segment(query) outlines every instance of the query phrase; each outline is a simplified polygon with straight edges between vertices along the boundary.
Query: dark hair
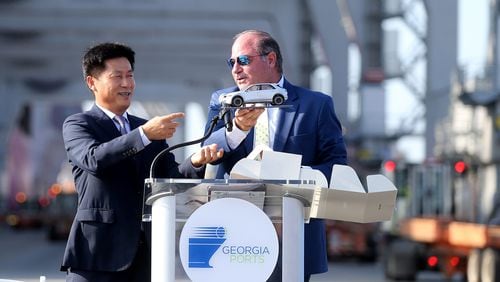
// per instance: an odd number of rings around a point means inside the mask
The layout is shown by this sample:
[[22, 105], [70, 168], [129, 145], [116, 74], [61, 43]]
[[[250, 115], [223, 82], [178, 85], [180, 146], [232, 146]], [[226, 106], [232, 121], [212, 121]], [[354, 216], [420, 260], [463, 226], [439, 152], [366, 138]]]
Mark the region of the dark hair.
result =
[[266, 55], [271, 52], [275, 52], [277, 59], [277, 69], [279, 73], [283, 73], [282, 65], [282, 61], [283, 61], [279, 45], [275, 39], [268, 33], [263, 31], [257, 30], [246, 30], [237, 34], [233, 38], [233, 42], [241, 36], [245, 34], [252, 33], [258, 35], [260, 39], [257, 46], [257, 52], [262, 55]]
[[105, 66], [105, 61], [111, 59], [117, 58], [124, 57], [129, 61], [133, 71], [134, 67], [135, 57], [135, 52], [129, 47], [125, 45], [118, 43], [101, 43], [89, 48], [86, 52], [83, 58], [82, 62], [83, 72], [84, 78], [88, 76], [92, 76], [96, 77], [104, 70]]

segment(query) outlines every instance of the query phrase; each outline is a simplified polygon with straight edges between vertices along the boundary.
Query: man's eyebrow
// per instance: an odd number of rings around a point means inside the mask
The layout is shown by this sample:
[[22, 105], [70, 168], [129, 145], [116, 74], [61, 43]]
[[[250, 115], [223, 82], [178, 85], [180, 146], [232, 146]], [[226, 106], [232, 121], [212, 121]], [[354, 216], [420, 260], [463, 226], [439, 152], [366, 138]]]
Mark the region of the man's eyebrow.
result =
[[[112, 70], [111, 69], [110, 74], [114, 75], [115, 74], [119, 74], [123, 73], [123, 71], [119, 70]], [[131, 73], [135, 72], [131, 69], [130, 69], [126, 71], [125, 72], [127, 73]]]

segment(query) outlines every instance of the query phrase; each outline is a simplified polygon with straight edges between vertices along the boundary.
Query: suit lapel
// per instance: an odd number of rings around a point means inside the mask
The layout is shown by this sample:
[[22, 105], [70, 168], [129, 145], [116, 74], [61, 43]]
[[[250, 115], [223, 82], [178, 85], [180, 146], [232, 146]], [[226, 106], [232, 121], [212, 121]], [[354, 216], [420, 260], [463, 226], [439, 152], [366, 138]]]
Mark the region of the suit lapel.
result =
[[143, 124], [136, 118], [136, 117], [129, 114], [128, 115], [128, 119], [130, 127], [130, 129], [131, 131]]
[[102, 110], [95, 105], [94, 105], [89, 112], [98, 122], [96, 124], [104, 129], [106, 133], [110, 134], [110, 139], [112, 139], [121, 136], [121, 134], [117, 128], [116, 127], [114, 123]]
[[284, 105], [287, 105], [287, 107], [280, 108], [274, 140], [273, 151], [283, 151], [285, 145], [289, 135], [296, 114], [299, 108], [299, 102], [297, 94], [294, 87], [286, 80], [284, 82], [284, 87], [288, 93], [288, 98]]

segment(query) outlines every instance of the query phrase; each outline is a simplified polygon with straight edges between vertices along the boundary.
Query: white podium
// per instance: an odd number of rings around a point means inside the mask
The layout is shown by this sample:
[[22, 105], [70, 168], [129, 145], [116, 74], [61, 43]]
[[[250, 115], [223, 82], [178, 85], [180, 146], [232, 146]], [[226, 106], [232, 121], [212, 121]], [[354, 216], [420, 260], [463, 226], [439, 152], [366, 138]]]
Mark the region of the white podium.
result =
[[214, 199], [231, 197], [246, 199], [262, 209], [272, 222], [282, 222], [282, 281], [302, 281], [304, 276], [304, 224], [311, 218], [340, 220], [353, 222], [364, 223], [390, 220], [394, 210], [397, 193], [397, 189], [388, 179], [381, 175], [371, 175], [367, 177], [367, 188], [363, 187], [354, 170], [346, 166], [335, 165], [332, 170], [332, 180], [329, 188], [321, 187], [311, 180], [264, 180], [242, 179], [162, 179], [150, 178], [145, 181], [145, 198], [143, 221], [152, 221], [152, 282], [175, 282], [176, 222], [186, 222], [195, 210]]
[[225, 179], [146, 179], [146, 193], [143, 220], [152, 222], [152, 282], [175, 282], [175, 266], [176, 222], [186, 221], [195, 210], [204, 204], [215, 198], [232, 197], [243, 198], [261, 206], [272, 222], [282, 222], [282, 273], [283, 281], [303, 281], [304, 273], [304, 223], [309, 220], [311, 205], [315, 196], [318, 192], [314, 182], [306, 180], [247, 180]]

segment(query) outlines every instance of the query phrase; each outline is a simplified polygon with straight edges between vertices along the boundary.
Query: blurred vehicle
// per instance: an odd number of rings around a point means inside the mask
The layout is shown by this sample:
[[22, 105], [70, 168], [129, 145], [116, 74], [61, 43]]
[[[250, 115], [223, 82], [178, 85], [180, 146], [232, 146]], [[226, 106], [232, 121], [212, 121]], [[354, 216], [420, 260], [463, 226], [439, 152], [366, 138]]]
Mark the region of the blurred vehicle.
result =
[[257, 84], [253, 84], [242, 90], [222, 95], [219, 98], [219, 102], [223, 105], [228, 105], [236, 107], [239, 107], [245, 104], [252, 103], [269, 103], [272, 105], [280, 105], [284, 103], [288, 98], [286, 89], [280, 87], [274, 83], [261, 83]]
[[[42, 208], [40, 207], [39, 203], [32, 201], [22, 201], [16, 209], [10, 210], [5, 214], [4, 219], [5, 223], [15, 229], [34, 228], [38, 228], [42, 227], [43, 223], [43, 219], [41, 213]], [[24, 194], [18, 194], [18, 198], [25, 198]]]
[[338, 260], [348, 258], [352, 258], [357, 259], [363, 262], [375, 262], [378, 256], [378, 252], [377, 248], [378, 244], [378, 231], [379, 233], [378, 223], [359, 223], [331, 220], [326, 220], [327, 244], [327, 254], [329, 260]]
[[[405, 202], [397, 208], [399, 213], [395, 227], [388, 235], [388, 243], [384, 255], [383, 265], [386, 277], [390, 279], [414, 281], [419, 271], [440, 271], [448, 280], [458, 274], [469, 281], [478, 281], [487, 282], [500, 281], [500, 213], [500, 196], [495, 194], [493, 212], [485, 219], [478, 216], [478, 212], [485, 206], [481, 204], [483, 200], [477, 193], [476, 189], [480, 180], [472, 163], [464, 160], [451, 160], [447, 162], [424, 164], [406, 168], [405, 172], [408, 190], [402, 193], [398, 199]], [[402, 172], [395, 170], [396, 175]]]
[[44, 213], [44, 225], [47, 229], [47, 239], [52, 240], [64, 240], [68, 237], [73, 220], [77, 210], [78, 195], [77, 195], [74, 182], [71, 171], [71, 167], [68, 162], [64, 162], [61, 167], [61, 169], [57, 177], [57, 182], [52, 185], [48, 192], [51, 199], [50, 206], [49, 204]]

